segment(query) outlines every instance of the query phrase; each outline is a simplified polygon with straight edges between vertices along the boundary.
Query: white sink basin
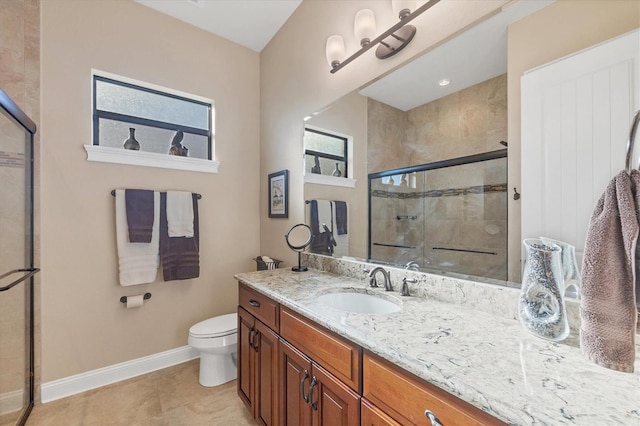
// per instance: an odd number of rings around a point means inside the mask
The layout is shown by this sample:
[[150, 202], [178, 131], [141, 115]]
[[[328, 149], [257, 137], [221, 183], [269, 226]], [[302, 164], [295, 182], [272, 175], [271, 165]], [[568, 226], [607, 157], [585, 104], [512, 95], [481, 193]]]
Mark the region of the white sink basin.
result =
[[317, 300], [321, 304], [337, 309], [354, 313], [377, 314], [382, 314], [396, 312], [401, 309], [400, 305], [392, 301], [373, 294], [345, 291], [337, 291], [319, 296]]

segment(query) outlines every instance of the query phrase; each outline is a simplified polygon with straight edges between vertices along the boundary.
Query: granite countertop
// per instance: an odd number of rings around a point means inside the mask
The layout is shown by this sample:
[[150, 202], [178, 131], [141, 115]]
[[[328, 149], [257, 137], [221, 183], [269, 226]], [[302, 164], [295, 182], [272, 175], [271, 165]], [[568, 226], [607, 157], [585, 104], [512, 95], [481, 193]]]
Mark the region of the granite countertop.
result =
[[[599, 424], [614, 425], [640, 425], [640, 362], [636, 360], [636, 374], [621, 373], [598, 366], [587, 360], [576, 347], [544, 340], [529, 334], [516, 319], [502, 317], [464, 306], [418, 297], [401, 297], [400, 293], [369, 288], [364, 281], [316, 270], [296, 274], [288, 269], [271, 270], [236, 274], [236, 279], [261, 293], [380, 356], [510, 424], [519, 425]], [[319, 304], [316, 298], [322, 294], [345, 288], [367, 292], [376, 292], [401, 304], [403, 309], [395, 313], [377, 315], [350, 313]]]

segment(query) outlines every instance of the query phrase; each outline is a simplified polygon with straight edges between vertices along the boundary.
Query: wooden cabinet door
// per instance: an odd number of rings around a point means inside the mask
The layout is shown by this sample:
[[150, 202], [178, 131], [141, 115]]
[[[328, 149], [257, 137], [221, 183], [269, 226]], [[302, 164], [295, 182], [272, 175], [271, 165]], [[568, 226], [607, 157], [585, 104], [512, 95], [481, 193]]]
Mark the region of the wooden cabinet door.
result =
[[309, 397], [310, 399], [309, 403], [313, 412], [313, 426], [358, 426], [360, 423], [360, 396], [346, 385], [315, 363], [313, 363], [312, 372], [312, 381], [310, 385]]
[[253, 383], [255, 374], [254, 369], [254, 362], [255, 352], [253, 348], [253, 343], [255, 331], [255, 320], [251, 314], [239, 307], [238, 310], [238, 325], [237, 372], [237, 387], [239, 396], [254, 416], [254, 388]]
[[390, 417], [385, 413], [366, 400], [367, 399], [361, 398], [361, 426], [400, 426], [400, 424]]
[[280, 355], [279, 360], [280, 372], [280, 424], [284, 426], [312, 426], [311, 409], [305, 398], [308, 393], [311, 378], [311, 360], [305, 356], [287, 342], [281, 339], [280, 342]]
[[256, 320], [255, 325], [257, 336], [255, 340], [255, 350], [257, 347], [255, 362], [256, 374], [255, 389], [255, 417], [259, 424], [267, 426], [276, 426], [278, 423], [279, 406], [278, 408], [279, 397], [278, 392], [279, 350], [279, 342], [278, 335], [261, 322]]

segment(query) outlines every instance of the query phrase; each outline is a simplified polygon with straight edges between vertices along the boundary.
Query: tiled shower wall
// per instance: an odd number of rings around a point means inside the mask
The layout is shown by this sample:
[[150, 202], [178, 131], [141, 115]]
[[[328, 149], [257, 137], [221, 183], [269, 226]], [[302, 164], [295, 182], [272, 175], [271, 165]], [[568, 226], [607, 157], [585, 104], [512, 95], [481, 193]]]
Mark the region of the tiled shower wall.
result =
[[[40, 116], [40, 0], [0, 0], [0, 88], [7, 93], [30, 118], [38, 125]], [[36, 133], [35, 142], [35, 162], [34, 166], [35, 178], [35, 260], [36, 266], [40, 264], [39, 237], [39, 163], [39, 137]], [[36, 370], [35, 374], [36, 390], [36, 400], [39, 400], [40, 365], [39, 348], [40, 337], [39, 322], [40, 315], [39, 286], [39, 278], [36, 274], [35, 306], [36, 342]], [[0, 339], [4, 342], [20, 342], [20, 339], [2, 335]], [[12, 308], [24, 312], [24, 304], [11, 304]], [[4, 310], [1, 315], [9, 315]], [[18, 186], [22, 190], [24, 186]]]
[[397, 168], [430, 163], [436, 161], [482, 153], [505, 148], [499, 142], [507, 140], [507, 76], [505, 74], [405, 112], [373, 100], [368, 99], [368, 174]]
[[[418, 173], [407, 177], [407, 185], [399, 186], [376, 184], [371, 188], [378, 191], [372, 202], [372, 243], [389, 244], [372, 246], [371, 258], [401, 264], [415, 259], [424, 267], [506, 280], [507, 240], [506, 158], [485, 162]], [[427, 163], [502, 149], [501, 141], [507, 141], [507, 97], [506, 74], [467, 89], [405, 112], [370, 99], [368, 107], [368, 155], [369, 173]], [[474, 253], [446, 250], [440, 248], [480, 251], [485, 253]]]

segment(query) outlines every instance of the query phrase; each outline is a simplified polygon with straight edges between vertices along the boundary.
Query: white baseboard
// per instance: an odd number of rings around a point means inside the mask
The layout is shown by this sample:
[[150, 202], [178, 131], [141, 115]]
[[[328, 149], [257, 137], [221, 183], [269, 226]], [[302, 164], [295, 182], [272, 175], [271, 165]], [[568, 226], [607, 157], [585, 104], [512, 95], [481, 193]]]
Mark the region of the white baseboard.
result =
[[0, 416], [19, 411], [23, 408], [24, 400], [24, 394], [25, 390], [19, 388], [19, 390], [7, 392], [0, 395]]
[[45, 403], [107, 385], [188, 361], [199, 357], [200, 353], [188, 345], [178, 348], [144, 357], [60, 379], [41, 384], [41, 401]]

